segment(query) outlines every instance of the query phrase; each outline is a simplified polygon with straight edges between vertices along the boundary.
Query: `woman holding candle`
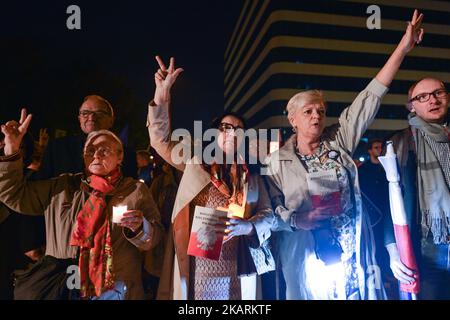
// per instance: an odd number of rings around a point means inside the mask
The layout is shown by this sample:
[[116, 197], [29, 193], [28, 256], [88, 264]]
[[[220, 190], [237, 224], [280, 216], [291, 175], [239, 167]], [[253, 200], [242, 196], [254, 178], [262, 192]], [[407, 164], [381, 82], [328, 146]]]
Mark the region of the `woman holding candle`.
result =
[[[244, 121], [235, 114], [227, 114], [219, 118], [214, 128], [219, 130], [217, 139], [219, 150], [216, 156], [225, 155], [233, 159], [227, 164], [216, 160], [209, 164], [195, 157], [180, 161], [175, 160], [178, 144], [170, 140], [171, 133], [169, 111], [171, 95], [170, 91], [176, 79], [183, 69], [175, 69], [175, 62], [172, 57], [168, 69], [159, 57], [156, 57], [160, 68], [155, 74], [156, 89], [153, 101], [149, 104], [148, 119], [148, 127], [151, 144], [163, 159], [179, 170], [184, 172], [181, 180], [172, 215], [172, 223], [158, 295], [158, 299], [184, 299], [207, 300], [217, 299], [232, 300], [256, 298], [256, 272], [259, 267], [252, 258], [249, 247], [260, 248], [270, 236], [270, 230], [273, 220], [273, 213], [264, 183], [258, 174], [250, 172], [245, 164], [237, 164], [236, 159], [236, 151], [241, 142], [236, 136], [235, 131], [244, 128]], [[227, 218], [217, 226], [216, 232], [226, 234], [219, 261], [187, 255], [192, 219], [196, 206], [211, 208], [225, 207], [237, 217]]]
[[[61, 293], [50, 297], [62, 299], [69, 297], [65, 280], [58, 283], [45, 283], [54, 278], [54, 268], [60, 268], [60, 274], [66, 274], [66, 268], [72, 263], [79, 265], [80, 295], [83, 299], [113, 300], [118, 299], [143, 299], [143, 292], [141, 274], [142, 257], [141, 250], [148, 250], [158, 243], [161, 233], [160, 217], [156, 206], [147, 187], [136, 180], [122, 176], [120, 168], [123, 158], [123, 147], [119, 138], [109, 131], [103, 130], [93, 132], [88, 135], [84, 148], [85, 174], [64, 174], [52, 179], [32, 182], [25, 180], [22, 173], [22, 162], [19, 151], [20, 143], [31, 121], [31, 116], [23, 108], [20, 122], [10, 121], [0, 127], [5, 136], [4, 156], [0, 157], [0, 200], [13, 210], [28, 215], [45, 214], [47, 244], [45, 257], [38, 268], [33, 269], [29, 279], [39, 279], [40, 283], [26, 283], [33, 289], [25, 290], [27, 295], [21, 298], [36, 299], [44, 299], [49, 298], [44, 288], [56, 286], [55, 291]], [[115, 206], [125, 206], [129, 209], [124, 214], [119, 224], [112, 223], [112, 211]]]

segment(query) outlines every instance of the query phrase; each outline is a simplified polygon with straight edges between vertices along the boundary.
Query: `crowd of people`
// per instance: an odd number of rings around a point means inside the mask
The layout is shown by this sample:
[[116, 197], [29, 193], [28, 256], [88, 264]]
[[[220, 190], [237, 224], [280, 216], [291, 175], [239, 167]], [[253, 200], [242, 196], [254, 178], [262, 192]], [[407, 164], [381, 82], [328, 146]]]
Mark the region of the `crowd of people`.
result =
[[[267, 291], [280, 292], [276, 299], [374, 300], [397, 299], [397, 282], [408, 284], [421, 281], [421, 299], [450, 299], [450, 135], [448, 127], [449, 94], [442, 81], [432, 78], [419, 79], [408, 91], [409, 127], [390, 137], [398, 157], [405, 207], [416, 258], [419, 262], [420, 277], [401, 261], [390, 214], [388, 183], [378, 157], [384, 153], [384, 139], [372, 139], [368, 145], [369, 161], [359, 166], [352, 157], [363, 135], [372, 122], [404, 58], [423, 39], [422, 16], [416, 10], [401, 40], [385, 64], [367, 86], [341, 114], [337, 124], [325, 127], [327, 104], [320, 90], [308, 90], [297, 93], [286, 104], [287, 117], [294, 134], [277, 150], [255, 164], [240, 153], [251, 149], [239, 133], [249, 129], [244, 118], [230, 111], [214, 119], [210, 127], [216, 130], [216, 151], [208, 162], [201, 158], [208, 150], [203, 147], [200, 153], [189, 152], [198, 145], [172, 140], [171, 116], [177, 113], [171, 109], [172, 87], [184, 69], [175, 67], [175, 59], [171, 58], [168, 67], [158, 55], [154, 97], [148, 106], [147, 124], [151, 148], [135, 151], [128, 149], [111, 130], [115, 119], [114, 108], [104, 97], [89, 94], [82, 102], [78, 114], [81, 134], [48, 141], [48, 136], [43, 129], [38, 143], [27, 143], [28, 129], [33, 117], [23, 109], [19, 121], [11, 120], [2, 125], [2, 154], [0, 158], [0, 209], [1, 299], [66, 299], [113, 300], [132, 299], [251, 300], [268, 298]], [[218, 259], [189, 254], [191, 231], [198, 207], [228, 212], [227, 216], [219, 216], [211, 227], [216, 235], [223, 238]], [[379, 281], [369, 282], [374, 265], [379, 269]], [[74, 281], [68, 271], [73, 265], [77, 271]]]

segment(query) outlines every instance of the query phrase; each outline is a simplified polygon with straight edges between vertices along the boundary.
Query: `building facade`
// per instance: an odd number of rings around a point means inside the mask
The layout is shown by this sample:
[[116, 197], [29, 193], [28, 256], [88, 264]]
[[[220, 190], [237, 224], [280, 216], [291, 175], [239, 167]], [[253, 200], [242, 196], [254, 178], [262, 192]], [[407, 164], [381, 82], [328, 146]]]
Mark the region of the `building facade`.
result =
[[[450, 80], [450, 1], [356, 0], [334, 1], [315, 0], [311, 1], [295, 0], [245, 0], [225, 52], [225, 110], [237, 112], [243, 115], [251, 126], [258, 128], [280, 128], [284, 139], [292, 133], [284, 110], [290, 97], [301, 90], [322, 89], [328, 104], [328, 124], [335, 123], [340, 113], [373, 78], [392, 52], [405, 31], [406, 25], [415, 7], [424, 13], [425, 37], [423, 43], [414, 49], [405, 60], [384, 100], [376, 119], [363, 139], [374, 137], [386, 137], [394, 131], [407, 127], [406, 117], [408, 112], [405, 107], [408, 89], [413, 82], [425, 76], [437, 77], [448, 84]], [[367, 24], [370, 17], [374, 18], [371, 4], [379, 8], [381, 29], [369, 29]]]

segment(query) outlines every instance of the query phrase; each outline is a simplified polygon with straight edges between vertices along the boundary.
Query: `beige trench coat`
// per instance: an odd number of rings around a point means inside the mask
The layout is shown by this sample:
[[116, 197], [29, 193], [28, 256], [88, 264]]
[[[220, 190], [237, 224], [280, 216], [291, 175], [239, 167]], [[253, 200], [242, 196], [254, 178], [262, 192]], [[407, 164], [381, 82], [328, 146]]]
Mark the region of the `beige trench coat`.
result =
[[[201, 166], [197, 158], [185, 159], [187, 163], [173, 163], [172, 152], [177, 143], [170, 140], [171, 130], [167, 108], [150, 104], [147, 123], [151, 145], [163, 159], [179, 170], [184, 171], [177, 194], [172, 215], [172, 225], [168, 239], [158, 295], [158, 299], [169, 299], [184, 300], [188, 298], [189, 278], [189, 258], [187, 251], [190, 233], [189, 204], [211, 181], [210, 176]], [[254, 224], [259, 245], [270, 237], [274, 216], [264, 183], [260, 176], [250, 175], [246, 211], [251, 216], [249, 220]]]
[[[22, 159], [16, 161], [6, 162], [0, 162], [0, 201], [15, 211], [27, 215], [45, 215], [46, 233], [46, 254], [61, 259], [76, 258], [78, 248], [70, 245], [70, 239], [76, 224], [77, 215], [89, 196], [89, 186], [82, 180], [83, 174], [64, 174], [52, 179], [37, 181], [27, 181], [23, 176]], [[145, 184], [131, 178], [124, 177], [118, 184], [114, 191], [106, 196], [107, 209], [111, 214], [113, 205], [126, 205], [129, 209], [141, 210], [150, 226], [147, 231], [146, 228], [133, 238], [126, 238], [122, 228], [113, 224], [112, 229], [113, 267], [116, 280], [124, 281], [127, 288], [126, 299], [144, 299], [141, 272], [142, 264], [142, 251], [152, 248], [159, 242], [162, 233], [159, 212], [148, 189]]]

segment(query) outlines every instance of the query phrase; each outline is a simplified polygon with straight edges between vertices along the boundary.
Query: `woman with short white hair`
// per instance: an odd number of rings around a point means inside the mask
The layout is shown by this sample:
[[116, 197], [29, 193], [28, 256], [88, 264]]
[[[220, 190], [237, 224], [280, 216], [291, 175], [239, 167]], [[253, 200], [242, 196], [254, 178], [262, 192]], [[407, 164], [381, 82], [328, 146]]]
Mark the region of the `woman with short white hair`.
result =
[[271, 197], [276, 217], [274, 230], [281, 232], [278, 250], [287, 289], [286, 298], [291, 299], [384, 299], [385, 295], [375, 259], [373, 237], [368, 217], [363, 213], [356, 166], [352, 159], [352, 155], [365, 131], [374, 119], [381, 102], [405, 55], [422, 39], [423, 31], [420, 27], [423, 16], [415, 10], [411, 23], [409, 23], [405, 34], [385, 65], [371, 82], [341, 114], [336, 125], [325, 127], [327, 106], [321, 91], [313, 90], [297, 93], [287, 104], [288, 119], [295, 133], [281, 149], [271, 155], [269, 165], [272, 175], [268, 176]]

